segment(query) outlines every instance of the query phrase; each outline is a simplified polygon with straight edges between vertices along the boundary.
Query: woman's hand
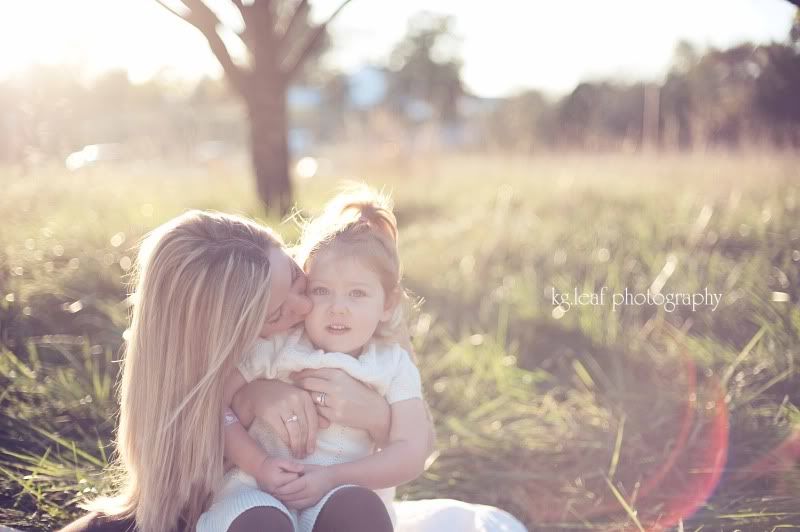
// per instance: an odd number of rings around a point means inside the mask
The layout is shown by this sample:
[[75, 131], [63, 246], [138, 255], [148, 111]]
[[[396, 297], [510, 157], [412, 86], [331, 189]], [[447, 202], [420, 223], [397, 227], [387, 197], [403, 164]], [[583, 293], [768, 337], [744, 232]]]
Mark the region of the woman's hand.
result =
[[233, 398], [232, 407], [244, 428], [248, 428], [256, 416], [268, 425], [291, 451], [294, 458], [301, 459], [314, 451], [318, 427], [326, 427], [330, 424], [325, 419], [320, 419], [310, 394], [302, 389], [280, 381], [257, 379], [241, 388]]
[[309, 392], [317, 411], [325, 420], [368, 431], [378, 446], [387, 443], [391, 424], [391, 410], [386, 400], [371, 388], [352, 377], [341, 369], [309, 369], [294, 373], [291, 376], [297, 386]]

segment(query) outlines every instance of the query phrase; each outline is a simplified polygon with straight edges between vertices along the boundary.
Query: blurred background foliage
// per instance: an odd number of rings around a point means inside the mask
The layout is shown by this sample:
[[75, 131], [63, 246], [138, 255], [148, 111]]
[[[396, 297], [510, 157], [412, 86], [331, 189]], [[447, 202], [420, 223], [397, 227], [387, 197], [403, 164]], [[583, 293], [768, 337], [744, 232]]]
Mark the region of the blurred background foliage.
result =
[[[700, 49], [685, 41], [676, 46], [672, 68], [661, 83], [590, 81], [579, 84], [573, 91], [557, 99], [533, 90], [505, 98], [484, 98], [469, 94], [461, 80], [458, 41], [448, 17], [423, 12], [410, 20], [407, 35], [397, 44], [386, 67], [368, 67], [349, 75], [324, 69], [313, 56], [288, 92], [290, 148], [295, 156], [312, 154], [323, 147], [353, 143], [374, 145], [387, 155], [405, 159], [423, 151], [536, 153], [567, 150], [612, 151], [729, 149], [771, 147], [796, 149], [800, 143], [800, 18], [784, 42], [759, 45], [743, 43], [728, 49]], [[196, 83], [170, 81], [158, 77], [142, 83], [131, 83], [124, 71], [111, 72], [86, 80], [77, 66], [32, 67], [26, 74], [0, 83], [0, 161], [27, 169], [43, 161], [61, 161], [87, 145], [109, 145], [99, 158], [198, 160], [206, 162], [242, 151], [248, 139], [245, 107], [223, 80], [204, 79]]]

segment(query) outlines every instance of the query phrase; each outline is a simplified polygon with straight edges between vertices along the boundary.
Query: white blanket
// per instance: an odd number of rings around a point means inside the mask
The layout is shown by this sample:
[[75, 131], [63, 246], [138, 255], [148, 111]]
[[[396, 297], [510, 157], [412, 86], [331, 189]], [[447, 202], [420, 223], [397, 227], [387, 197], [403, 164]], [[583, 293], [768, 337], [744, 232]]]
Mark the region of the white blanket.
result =
[[527, 532], [525, 526], [509, 513], [494, 507], [477, 504], [472, 504], [450, 499], [432, 499], [413, 501], [395, 501], [394, 506], [397, 517], [397, 526], [395, 532], [448, 532], [452, 531], [465, 532]]

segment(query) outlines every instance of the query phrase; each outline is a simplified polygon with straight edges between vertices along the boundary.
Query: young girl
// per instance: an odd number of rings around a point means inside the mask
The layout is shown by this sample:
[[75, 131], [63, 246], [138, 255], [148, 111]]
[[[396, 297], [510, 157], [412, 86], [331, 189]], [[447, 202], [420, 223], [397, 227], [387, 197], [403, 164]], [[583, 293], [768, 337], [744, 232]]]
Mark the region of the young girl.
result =
[[[289, 380], [290, 373], [309, 368], [339, 368], [376, 389], [391, 404], [391, 424], [389, 440], [379, 452], [366, 431], [336, 424], [319, 431], [315, 451], [303, 460], [306, 465], [302, 473], [289, 465], [290, 451], [267, 426], [255, 422], [248, 432], [232, 418], [225, 428], [225, 455], [239, 467], [227, 475], [223, 488], [198, 524], [198, 532], [226, 530], [239, 513], [254, 506], [274, 507], [284, 511], [298, 531], [312, 532], [321, 509], [334, 492], [347, 486], [358, 485], [378, 491], [392, 519], [384, 530], [393, 529], [393, 487], [414, 480], [422, 471], [429, 451], [428, 432], [419, 429], [428, 423], [418, 371], [407, 352], [395, 341], [405, 334], [400, 265], [398, 254], [396, 222], [387, 198], [364, 190], [339, 195], [326, 208], [323, 215], [307, 227], [300, 244], [299, 259], [308, 275], [307, 293], [313, 302], [313, 310], [306, 316], [305, 326], [259, 341], [226, 384], [225, 396], [228, 401], [243, 384], [257, 378]], [[325, 393], [316, 394], [314, 400], [325, 407]], [[291, 417], [284, 420], [287, 425], [296, 421]]]

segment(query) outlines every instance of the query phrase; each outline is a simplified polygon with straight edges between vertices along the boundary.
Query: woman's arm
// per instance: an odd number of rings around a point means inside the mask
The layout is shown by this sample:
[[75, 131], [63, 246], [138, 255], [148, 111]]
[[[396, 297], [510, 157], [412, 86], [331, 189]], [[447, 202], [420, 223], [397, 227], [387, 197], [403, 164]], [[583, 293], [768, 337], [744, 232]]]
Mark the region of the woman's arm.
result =
[[[224, 456], [249, 475], [255, 476], [261, 464], [268, 458], [267, 454], [248, 433], [244, 426], [235, 418], [230, 418], [226, 413], [224, 424]], [[237, 391], [245, 385], [246, 381], [238, 370], [233, 370], [230, 376], [226, 379], [224, 387], [224, 403], [228, 409]]]
[[[233, 398], [232, 407], [244, 426], [248, 427], [256, 416], [268, 424], [292, 451], [294, 457], [300, 458], [313, 451], [318, 427], [325, 428], [332, 422], [368, 431], [373, 441], [381, 448], [388, 444], [393, 415], [386, 399], [369, 387], [339, 369], [309, 369], [292, 374], [297, 387], [275, 380], [257, 379], [242, 387]], [[428, 455], [433, 452], [435, 439], [431, 417], [428, 413], [423, 424], [416, 427], [417, 432], [422, 426], [428, 442]], [[299, 423], [285, 427], [280, 415], [291, 411], [299, 416]], [[315, 401], [321, 392], [325, 393], [325, 407]], [[307, 425], [306, 436], [300, 430]]]
[[[318, 427], [328, 427], [327, 421], [320, 419], [309, 394], [301, 389], [278, 380], [256, 379], [245, 385], [234, 394], [231, 406], [245, 429], [257, 417], [270, 427], [290, 450], [295, 458], [302, 458], [314, 451]], [[299, 416], [297, 422], [285, 424], [283, 419], [288, 419], [293, 415]]]
[[[227, 415], [224, 424], [224, 456], [246, 473], [255, 478], [260, 488], [271, 493], [279, 487], [297, 478], [303, 469], [303, 465], [294, 462], [273, 458], [262, 448], [234, 416], [229, 419]], [[229, 406], [236, 392], [240, 390], [247, 382], [238, 370], [234, 370], [225, 382], [224, 391], [224, 403]]]
[[[327, 421], [365, 430], [369, 433], [373, 441], [380, 447], [388, 442], [392, 416], [390, 408], [385, 398], [368, 386], [357, 380], [341, 369], [325, 368], [323, 369], [309, 369], [294, 373], [292, 377], [296, 385], [309, 393], [320, 416]], [[324, 406], [318, 402], [321, 393], [325, 394]]]

